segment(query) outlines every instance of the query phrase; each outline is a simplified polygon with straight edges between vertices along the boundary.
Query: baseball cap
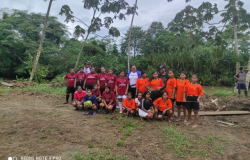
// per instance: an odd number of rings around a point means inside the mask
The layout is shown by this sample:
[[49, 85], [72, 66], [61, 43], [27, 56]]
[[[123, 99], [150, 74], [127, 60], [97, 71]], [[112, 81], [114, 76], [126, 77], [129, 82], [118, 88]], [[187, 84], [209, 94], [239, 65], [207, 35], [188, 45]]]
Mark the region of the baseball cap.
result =
[[162, 65], [158, 68], [161, 69], [166, 68], [166, 66], [164, 65]]

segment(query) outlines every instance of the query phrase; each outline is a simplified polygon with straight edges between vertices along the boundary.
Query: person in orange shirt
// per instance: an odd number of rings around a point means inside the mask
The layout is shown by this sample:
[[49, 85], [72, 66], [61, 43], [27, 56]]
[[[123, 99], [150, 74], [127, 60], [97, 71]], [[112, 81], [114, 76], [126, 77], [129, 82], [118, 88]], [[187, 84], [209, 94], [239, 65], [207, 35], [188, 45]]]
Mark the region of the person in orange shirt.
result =
[[173, 115], [174, 113], [174, 104], [175, 100], [176, 86], [176, 79], [174, 77], [174, 73], [172, 69], [171, 68], [168, 72], [169, 79], [168, 80], [166, 86], [166, 91], [168, 95], [168, 98], [171, 99], [173, 108], [172, 111], [173, 109]]
[[135, 86], [136, 86], [136, 97], [140, 91], [144, 96], [144, 93], [148, 90], [147, 88], [149, 81], [150, 80], [146, 77], [147, 75], [148, 74], [144, 71], [141, 72], [141, 77], [139, 78], [138, 79]]
[[126, 115], [126, 118], [129, 114], [129, 113], [133, 115], [135, 114], [136, 107], [135, 102], [135, 101], [136, 100], [132, 99], [132, 94], [129, 92], [128, 91], [127, 98], [126, 97], [123, 103], [123, 111]]
[[[184, 87], [183, 102], [187, 102], [186, 104], [186, 108], [188, 111], [188, 120], [186, 124], [187, 126], [191, 124], [191, 114], [193, 109], [195, 116], [195, 122], [192, 128], [196, 128], [198, 126], [199, 114], [198, 115], [199, 108], [199, 104], [201, 96], [203, 96], [203, 90], [201, 85], [199, 84], [197, 84], [198, 78], [199, 77], [195, 74], [193, 74], [192, 77], [192, 81]], [[187, 95], [187, 99], [186, 97]]]
[[172, 109], [172, 103], [170, 99], [168, 99], [168, 96], [167, 92], [163, 92], [163, 94], [161, 98], [159, 98], [153, 102], [153, 104], [155, 107], [156, 109], [158, 105], [157, 117], [158, 119], [162, 119], [164, 115], [168, 116], [168, 121], [171, 122], [171, 120], [170, 120], [173, 114]]
[[176, 84], [177, 88], [176, 95], [176, 104], [178, 108], [178, 117], [176, 121], [180, 121], [181, 109], [181, 108], [183, 109], [184, 119], [184, 123], [186, 123], [187, 122], [186, 117], [186, 102], [183, 102], [183, 94], [184, 90], [183, 92], [185, 86], [190, 83], [189, 80], [185, 79], [186, 78], [186, 74], [183, 70], [182, 72], [181, 70], [180, 79], [177, 79]]
[[152, 76], [150, 80], [149, 81], [148, 86], [148, 90], [152, 91], [151, 92], [151, 96], [150, 96], [153, 102], [160, 97], [161, 97], [161, 90], [164, 86], [164, 84], [161, 78], [158, 78], [158, 74], [157, 71], [154, 71], [152, 74]]

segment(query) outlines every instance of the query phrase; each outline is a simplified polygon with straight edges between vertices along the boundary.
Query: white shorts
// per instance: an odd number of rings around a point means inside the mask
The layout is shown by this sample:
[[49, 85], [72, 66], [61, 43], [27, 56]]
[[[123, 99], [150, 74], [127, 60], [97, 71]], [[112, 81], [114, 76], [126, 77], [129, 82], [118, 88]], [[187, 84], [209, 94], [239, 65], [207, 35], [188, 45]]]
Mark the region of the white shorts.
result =
[[[139, 109], [139, 116], [144, 118], [145, 117], [149, 114], [141, 109]], [[150, 110], [151, 109], [147, 110], [150, 111]]]
[[79, 104], [82, 102], [75, 100], [76, 103]]
[[121, 98], [124, 99], [128, 97], [125, 95], [120, 96], [122, 95], [118, 95], [117, 98]]

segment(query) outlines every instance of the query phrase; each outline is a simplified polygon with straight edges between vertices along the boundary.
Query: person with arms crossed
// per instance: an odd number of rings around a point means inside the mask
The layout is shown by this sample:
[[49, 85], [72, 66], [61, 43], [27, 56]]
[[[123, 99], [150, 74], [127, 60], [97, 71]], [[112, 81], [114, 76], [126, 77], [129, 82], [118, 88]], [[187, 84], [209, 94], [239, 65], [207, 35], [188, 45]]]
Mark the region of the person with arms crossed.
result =
[[248, 93], [246, 85], [246, 76], [249, 70], [250, 69], [243, 69], [243, 67], [241, 67], [239, 68], [240, 72], [235, 75], [234, 78], [237, 79], [237, 85], [238, 93], [240, 96], [241, 90], [244, 90], [244, 93], [247, 98], [248, 94]]
[[64, 104], [67, 104], [69, 99], [70, 93], [72, 97], [71, 100], [71, 104], [74, 98], [75, 89], [74, 86], [76, 76], [75, 73], [74, 69], [73, 68], [69, 71], [71, 72], [67, 74], [66, 75], [64, 78], [65, 82], [66, 80], [67, 85], [66, 98], [66, 102], [65, 100]]

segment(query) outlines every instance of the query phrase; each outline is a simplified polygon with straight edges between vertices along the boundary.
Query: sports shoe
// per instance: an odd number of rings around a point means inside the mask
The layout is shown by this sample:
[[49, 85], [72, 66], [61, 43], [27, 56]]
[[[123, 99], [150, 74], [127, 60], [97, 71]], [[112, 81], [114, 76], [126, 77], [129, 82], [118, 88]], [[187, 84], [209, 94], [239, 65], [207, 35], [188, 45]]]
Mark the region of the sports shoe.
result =
[[79, 108], [75, 107], [75, 110], [79, 110]]
[[89, 111], [85, 113], [85, 115], [89, 115]]
[[93, 115], [96, 115], [96, 111], [95, 112], [94, 110]]
[[68, 102], [66, 101], [62, 104], [68, 104]]
[[107, 114], [108, 112], [109, 111], [105, 110], [104, 114]]
[[72, 101], [69, 103], [72, 104], [74, 102]]
[[122, 114], [123, 113], [121, 109], [119, 113]]

